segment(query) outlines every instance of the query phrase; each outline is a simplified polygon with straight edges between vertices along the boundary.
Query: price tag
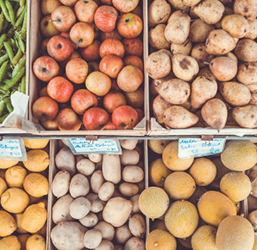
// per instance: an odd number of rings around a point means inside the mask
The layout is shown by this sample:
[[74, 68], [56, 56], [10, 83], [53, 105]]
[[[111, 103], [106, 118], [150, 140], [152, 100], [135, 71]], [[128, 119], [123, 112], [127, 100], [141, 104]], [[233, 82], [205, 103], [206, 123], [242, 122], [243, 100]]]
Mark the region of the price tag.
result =
[[83, 138], [73, 138], [71, 139], [66, 139], [66, 141], [72, 152], [77, 155], [80, 154], [96, 153], [107, 154], [121, 154], [122, 152], [120, 144], [118, 140], [103, 139], [99, 139], [95, 141], [89, 141]]
[[180, 159], [184, 159], [192, 157], [199, 157], [217, 154], [223, 152], [226, 140], [227, 139], [213, 139], [213, 141], [204, 141], [200, 139], [196, 138], [181, 138], [179, 139], [178, 148], [178, 158]]
[[21, 139], [2, 139], [4, 140], [0, 141], [0, 159], [7, 160], [14, 160], [25, 161], [27, 160], [27, 156], [26, 151], [23, 140]]

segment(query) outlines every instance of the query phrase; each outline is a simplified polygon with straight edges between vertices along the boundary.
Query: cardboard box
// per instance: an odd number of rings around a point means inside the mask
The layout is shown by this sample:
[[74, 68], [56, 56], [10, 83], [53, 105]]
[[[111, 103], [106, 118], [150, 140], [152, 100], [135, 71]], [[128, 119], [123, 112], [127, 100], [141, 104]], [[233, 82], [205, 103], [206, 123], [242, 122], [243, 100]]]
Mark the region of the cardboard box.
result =
[[[30, 55], [29, 66], [30, 70], [29, 75], [30, 82], [29, 91], [30, 100], [29, 101], [29, 121], [34, 123], [38, 123], [38, 120], [33, 117], [32, 110], [32, 106], [35, 101], [39, 96], [39, 92], [43, 84], [35, 76], [32, 71], [32, 67], [33, 63], [40, 55], [40, 45], [42, 41], [42, 36], [40, 32], [40, 21], [42, 18], [40, 7], [40, 1], [31, 1], [30, 43]], [[148, 120], [149, 122], [148, 113], [149, 115], [148, 106], [148, 94], [149, 92], [148, 87], [147, 80], [145, 77], [144, 84], [144, 96], [145, 100], [144, 107], [144, 114], [145, 116], [141, 122], [132, 130], [94, 130], [64, 131], [60, 131], [40, 130], [40, 128], [25, 129], [30, 133], [37, 135], [51, 136], [56, 135], [60, 136], [65, 135], [69, 135], [73, 136], [80, 135], [91, 135], [126, 136], [144, 136], [147, 132]], [[142, 37], [143, 37], [144, 48], [143, 55], [143, 60], [147, 57], [147, 45], [146, 34], [147, 30], [144, 28]], [[141, 6], [143, 10], [144, 18], [144, 22], [145, 24], [147, 19], [146, 6], [145, 1], [141, 1]]]

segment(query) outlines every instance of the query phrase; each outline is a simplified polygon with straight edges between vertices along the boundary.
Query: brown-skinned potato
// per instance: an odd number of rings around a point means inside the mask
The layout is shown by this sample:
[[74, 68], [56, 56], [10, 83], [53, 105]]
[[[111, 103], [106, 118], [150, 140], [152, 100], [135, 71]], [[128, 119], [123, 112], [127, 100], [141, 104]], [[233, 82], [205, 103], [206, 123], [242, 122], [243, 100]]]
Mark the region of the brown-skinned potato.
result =
[[252, 62], [257, 61], [257, 43], [254, 41], [250, 39], [243, 39], [239, 41], [237, 45], [238, 45], [235, 49], [235, 53], [239, 60], [243, 61], [244, 62]]
[[257, 4], [256, 0], [236, 0], [234, 4], [234, 13], [239, 14], [243, 16], [249, 20], [252, 21], [257, 17]]
[[244, 37], [244, 38], [248, 38], [253, 40], [257, 38], [257, 19], [252, 20], [254, 21], [248, 21], [249, 25], [246, 33]]
[[232, 113], [233, 117], [235, 120], [241, 127], [246, 128], [256, 128], [257, 126], [257, 106], [253, 105], [246, 105], [248, 106], [241, 107], [237, 107], [233, 109]]
[[172, 6], [175, 10], [176, 9], [184, 10], [189, 7], [187, 6], [183, 3], [183, 0], [168, 0], [168, 1]]
[[211, 31], [215, 29], [216, 28], [212, 25], [206, 23], [202, 20], [201, 19], [199, 20], [195, 20], [193, 23], [192, 21], [189, 34], [189, 38], [192, 42], [201, 43], [205, 42], [206, 39]]
[[148, 18], [149, 26], [152, 27], [156, 26], [158, 24], [162, 23], [166, 23], [170, 15], [171, 11], [171, 6], [164, 0], [154, 0], [150, 5], [148, 11]]
[[177, 53], [185, 55], [190, 55], [190, 54], [192, 47], [192, 42], [187, 39], [183, 44], [179, 44], [171, 43], [170, 46], [170, 50], [173, 55]]
[[164, 35], [164, 33], [166, 26], [165, 24], [158, 24], [158, 25], [151, 29], [150, 28], [149, 35], [149, 42], [152, 47], [156, 49], [169, 49], [170, 45], [170, 44], [166, 39]]
[[201, 68], [205, 67], [207, 63], [211, 63], [210, 62], [214, 57], [215, 56], [208, 53], [207, 54], [206, 48], [204, 43], [198, 43], [192, 48], [191, 55], [198, 63], [199, 67]]

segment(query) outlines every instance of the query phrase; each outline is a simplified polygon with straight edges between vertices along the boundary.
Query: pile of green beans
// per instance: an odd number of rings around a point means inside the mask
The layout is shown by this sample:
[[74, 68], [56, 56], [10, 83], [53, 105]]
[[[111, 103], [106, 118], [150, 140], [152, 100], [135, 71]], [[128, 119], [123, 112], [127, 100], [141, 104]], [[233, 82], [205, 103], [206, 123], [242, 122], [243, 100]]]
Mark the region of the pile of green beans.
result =
[[27, 0], [0, 0], [0, 7], [1, 11], [0, 16], [0, 124], [6, 118], [13, 109], [10, 100], [11, 95], [16, 91], [26, 94], [26, 79], [25, 75], [26, 53], [26, 40], [27, 18]]

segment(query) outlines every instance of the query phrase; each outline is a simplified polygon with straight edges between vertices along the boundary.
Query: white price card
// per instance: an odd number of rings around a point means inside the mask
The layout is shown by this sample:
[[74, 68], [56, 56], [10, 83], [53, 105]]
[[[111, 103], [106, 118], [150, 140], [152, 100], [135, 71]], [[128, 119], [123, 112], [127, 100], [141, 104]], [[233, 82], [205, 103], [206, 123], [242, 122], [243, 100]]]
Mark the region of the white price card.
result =
[[71, 139], [65, 140], [73, 153], [78, 155], [79, 154], [97, 153], [106, 154], [121, 154], [122, 152], [120, 144], [118, 140], [104, 139], [100, 139], [92, 141], [89, 141], [83, 138], [73, 138]]
[[7, 160], [14, 160], [25, 161], [27, 160], [27, 156], [26, 151], [23, 140], [21, 139], [4, 139], [0, 141], [0, 159]]
[[215, 138], [211, 141], [205, 141], [201, 139], [195, 138], [181, 138], [179, 139], [178, 148], [178, 158], [180, 159], [184, 159], [192, 157], [199, 157], [212, 155], [220, 153], [224, 150], [226, 139], [221, 139]]

